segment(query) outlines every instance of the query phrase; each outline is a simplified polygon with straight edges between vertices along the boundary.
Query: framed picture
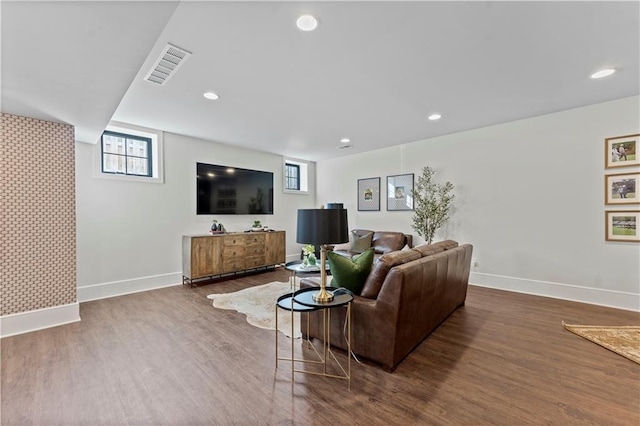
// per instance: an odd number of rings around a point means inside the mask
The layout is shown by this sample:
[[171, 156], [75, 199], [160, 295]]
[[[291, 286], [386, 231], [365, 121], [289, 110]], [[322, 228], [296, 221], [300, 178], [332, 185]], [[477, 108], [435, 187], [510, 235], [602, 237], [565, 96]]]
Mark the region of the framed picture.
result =
[[628, 166], [640, 165], [640, 159], [637, 155], [640, 144], [640, 134], [639, 134], [624, 136], [605, 138], [605, 168], [627, 167]]
[[640, 203], [640, 198], [637, 190], [640, 177], [640, 172], [635, 173], [625, 173], [605, 175], [605, 204], [609, 205], [628, 204], [635, 204]]
[[372, 178], [358, 179], [358, 211], [380, 211], [380, 177]]
[[414, 183], [414, 174], [404, 174], [402, 175], [387, 176], [387, 186], [386, 190], [387, 198], [387, 211], [408, 211], [413, 210], [413, 199], [412, 194]]
[[606, 217], [605, 223], [606, 229], [606, 241], [640, 242], [639, 230], [638, 227], [640, 220], [640, 211], [605, 211]]

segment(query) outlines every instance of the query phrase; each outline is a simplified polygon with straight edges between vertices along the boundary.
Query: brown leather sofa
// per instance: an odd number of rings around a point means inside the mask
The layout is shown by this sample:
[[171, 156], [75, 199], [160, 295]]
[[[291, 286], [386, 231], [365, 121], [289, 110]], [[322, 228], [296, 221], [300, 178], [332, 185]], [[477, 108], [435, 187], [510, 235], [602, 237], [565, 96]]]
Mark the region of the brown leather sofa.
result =
[[[394, 251], [401, 250], [405, 245], [412, 246], [412, 236], [401, 232], [391, 231], [375, 231], [363, 229], [355, 229], [350, 232], [358, 236], [362, 236], [370, 232], [373, 234], [371, 245], [374, 249], [374, 259], [376, 259], [382, 255]], [[337, 245], [332, 247], [334, 253], [349, 257], [359, 253], [357, 252], [349, 251], [350, 243]]]
[[[352, 350], [355, 354], [381, 364], [386, 370], [393, 371], [402, 360], [459, 307], [465, 304], [473, 248], [470, 244], [458, 245], [456, 241], [448, 240], [433, 244], [386, 253], [375, 262], [361, 294], [355, 297], [352, 306]], [[331, 311], [331, 345], [347, 350], [346, 340], [343, 332], [346, 309], [338, 308]], [[310, 314], [309, 338], [322, 338], [322, 311], [315, 311]], [[318, 286], [318, 279], [306, 278], [301, 281], [301, 287]]]

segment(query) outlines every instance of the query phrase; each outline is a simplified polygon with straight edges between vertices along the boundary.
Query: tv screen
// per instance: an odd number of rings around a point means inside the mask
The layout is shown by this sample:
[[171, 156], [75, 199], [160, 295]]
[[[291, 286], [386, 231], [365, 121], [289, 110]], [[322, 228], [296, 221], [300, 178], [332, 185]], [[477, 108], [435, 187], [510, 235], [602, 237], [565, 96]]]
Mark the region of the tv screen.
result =
[[273, 173], [269, 172], [245, 169], [234, 167], [197, 163], [197, 214], [213, 214], [218, 215], [233, 214], [237, 215], [250, 214], [273, 214]]

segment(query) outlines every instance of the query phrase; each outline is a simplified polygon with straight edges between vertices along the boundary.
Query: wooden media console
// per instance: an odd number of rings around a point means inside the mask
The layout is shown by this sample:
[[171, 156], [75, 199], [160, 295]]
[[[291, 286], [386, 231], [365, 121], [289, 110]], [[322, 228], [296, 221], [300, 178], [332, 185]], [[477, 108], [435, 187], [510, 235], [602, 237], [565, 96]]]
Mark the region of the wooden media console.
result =
[[194, 280], [273, 266], [285, 263], [285, 252], [286, 236], [285, 231], [266, 231], [264, 232], [232, 233], [213, 235], [182, 236], [182, 256], [183, 284], [188, 283], [192, 286]]

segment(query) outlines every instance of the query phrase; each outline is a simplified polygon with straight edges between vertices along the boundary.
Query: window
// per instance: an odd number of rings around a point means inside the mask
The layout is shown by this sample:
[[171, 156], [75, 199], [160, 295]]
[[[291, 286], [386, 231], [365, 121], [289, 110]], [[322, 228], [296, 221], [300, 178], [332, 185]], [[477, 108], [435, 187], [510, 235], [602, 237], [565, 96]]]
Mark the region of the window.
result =
[[151, 138], [144, 137], [110, 131], [105, 131], [102, 136], [101, 141], [102, 163], [102, 173], [124, 174], [128, 175], [152, 177], [152, 147]]
[[94, 177], [106, 179], [134, 181], [149, 183], [163, 183], [163, 131], [112, 121], [107, 127], [95, 148], [95, 157]]
[[291, 158], [283, 158], [283, 172], [284, 180], [283, 191], [288, 193], [307, 194], [309, 189], [309, 164], [307, 161], [290, 159]]
[[297, 164], [285, 163], [285, 190], [293, 190], [300, 191], [300, 166]]

